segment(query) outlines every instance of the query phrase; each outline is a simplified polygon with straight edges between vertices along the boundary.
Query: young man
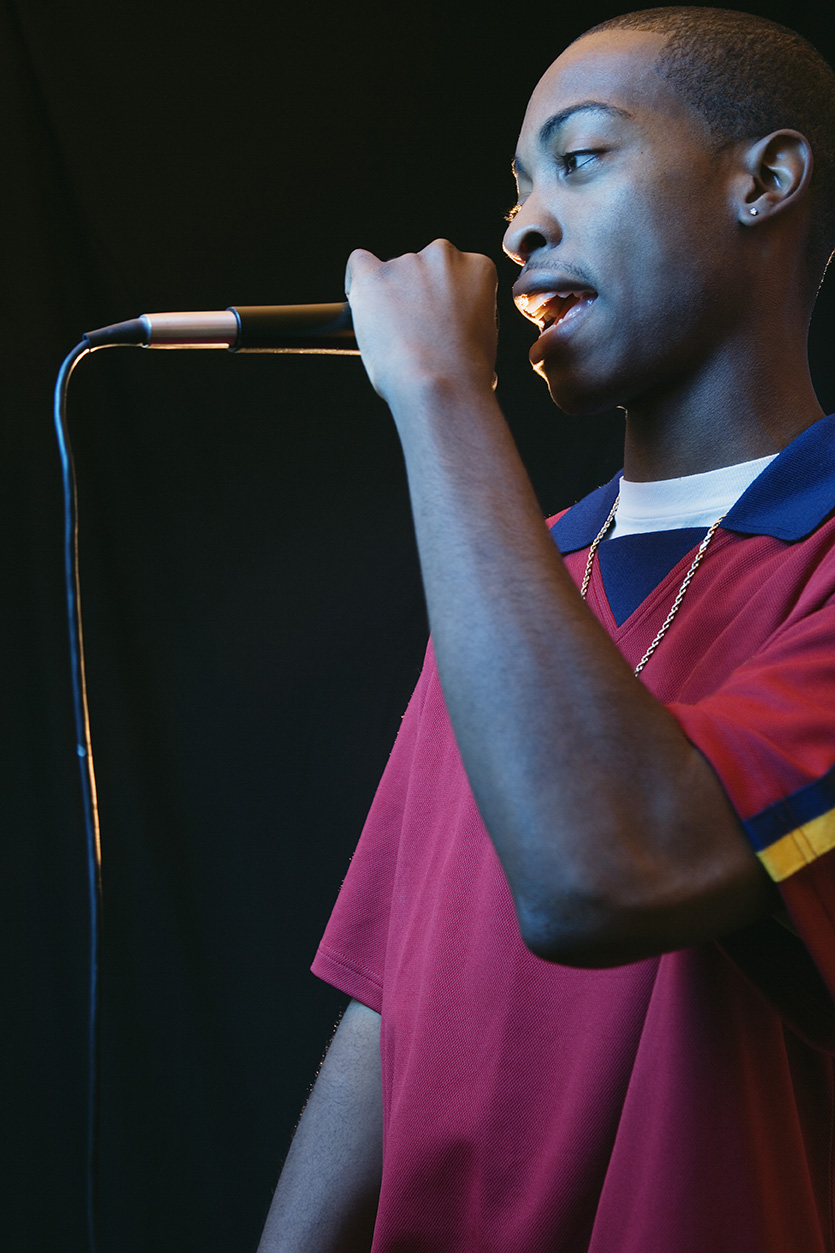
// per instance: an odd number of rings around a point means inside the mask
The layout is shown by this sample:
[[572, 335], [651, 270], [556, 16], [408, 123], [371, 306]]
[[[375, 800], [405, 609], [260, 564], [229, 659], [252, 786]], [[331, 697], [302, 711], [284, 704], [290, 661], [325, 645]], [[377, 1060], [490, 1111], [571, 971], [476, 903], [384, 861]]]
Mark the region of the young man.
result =
[[704, 9], [660, 9], [613, 20], [570, 45], [534, 90], [515, 157], [519, 196], [504, 246], [522, 267], [514, 297], [541, 329], [530, 358], [564, 411], [589, 415], [618, 403], [628, 411], [624, 476], [573, 507], [547, 531], [494, 397], [495, 271], [489, 261], [440, 242], [389, 263], [355, 252], [348, 266], [349, 298], [368, 376], [390, 406], [404, 448], [434, 641], [314, 969], [354, 998], [323, 1066], [276, 1193], [261, 1250], [478, 1250], [499, 1253], [755, 1253], [833, 1250], [832, 1163], [835, 946], [835, 421], [823, 418], [808, 375], [805, 340], [814, 295], [833, 243], [835, 80], [800, 38], [751, 16]]

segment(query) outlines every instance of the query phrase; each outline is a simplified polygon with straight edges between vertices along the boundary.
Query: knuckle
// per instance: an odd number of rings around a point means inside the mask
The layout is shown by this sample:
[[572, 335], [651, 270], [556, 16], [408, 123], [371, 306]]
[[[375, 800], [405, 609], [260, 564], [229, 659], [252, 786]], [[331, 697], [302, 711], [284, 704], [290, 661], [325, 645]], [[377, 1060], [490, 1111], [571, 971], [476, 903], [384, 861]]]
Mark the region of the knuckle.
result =
[[434, 240], [423, 250], [425, 254], [436, 252], [445, 253], [453, 253], [457, 251], [448, 239], [440, 237]]

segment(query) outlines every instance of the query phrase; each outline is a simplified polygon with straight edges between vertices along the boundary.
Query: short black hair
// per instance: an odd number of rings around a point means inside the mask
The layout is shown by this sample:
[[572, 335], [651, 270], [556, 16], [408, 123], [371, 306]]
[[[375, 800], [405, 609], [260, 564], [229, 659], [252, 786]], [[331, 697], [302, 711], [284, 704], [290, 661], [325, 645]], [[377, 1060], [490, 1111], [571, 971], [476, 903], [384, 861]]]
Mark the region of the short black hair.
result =
[[811, 280], [817, 285], [835, 247], [835, 73], [811, 42], [779, 23], [748, 13], [716, 8], [688, 6], [647, 9], [626, 14], [599, 23], [581, 36], [612, 29], [628, 29], [668, 35], [656, 67], [678, 95], [702, 116], [717, 146], [763, 137], [784, 127], [798, 130], [809, 142], [813, 151], [812, 215], [807, 254]]

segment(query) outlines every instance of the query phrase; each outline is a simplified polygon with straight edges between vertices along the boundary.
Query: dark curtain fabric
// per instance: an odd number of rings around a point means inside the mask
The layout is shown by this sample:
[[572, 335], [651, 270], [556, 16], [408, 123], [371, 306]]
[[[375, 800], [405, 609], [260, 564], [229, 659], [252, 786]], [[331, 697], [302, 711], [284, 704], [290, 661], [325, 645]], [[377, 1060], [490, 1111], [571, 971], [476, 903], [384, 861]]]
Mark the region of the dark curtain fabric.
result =
[[[91, 717], [101, 803], [104, 880], [100, 1205], [102, 1253], [247, 1253], [254, 1248], [293, 1126], [342, 1002], [307, 972], [421, 662], [427, 631], [398, 439], [356, 359], [100, 351], [81, 363], [70, 388], [70, 418], [79, 476], [81, 562]], [[619, 7], [486, 14], [481, 5], [416, 4], [116, 3], [99, 0], [4, 0], [0, 6], [4, 150], [2, 351], [3, 507], [2, 942], [0, 1133], [0, 1247], [7, 1253], [83, 1250], [88, 920], [84, 846], [71, 712], [61, 562], [61, 495], [50, 399], [59, 362], [85, 330], [145, 312], [340, 299], [345, 258], [359, 244], [386, 256], [420, 247], [438, 234], [497, 258], [502, 276], [500, 394], [546, 513], [570, 503], [618, 468], [621, 431], [617, 415], [573, 423], [558, 415], [526, 363], [530, 335], [510, 305], [511, 264], [500, 260], [501, 217], [514, 198], [508, 164], [529, 89], [565, 41]], [[815, 369], [824, 404], [832, 400], [831, 300], [825, 292], [815, 331]], [[759, 6], [805, 31], [830, 53], [817, 4]]]

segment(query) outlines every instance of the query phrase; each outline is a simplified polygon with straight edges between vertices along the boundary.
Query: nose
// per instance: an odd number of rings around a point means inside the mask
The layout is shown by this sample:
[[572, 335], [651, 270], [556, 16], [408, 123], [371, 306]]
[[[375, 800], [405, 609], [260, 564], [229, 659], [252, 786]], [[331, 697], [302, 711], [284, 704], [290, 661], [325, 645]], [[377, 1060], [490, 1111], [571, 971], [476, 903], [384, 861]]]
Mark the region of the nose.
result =
[[503, 248], [506, 254], [519, 265], [525, 265], [534, 253], [542, 248], [557, 245], [562, 237], [562, 231], [553, 211], [548, 208], [539, 197], [532, 194], [519, 207], [508, 227], [503, 240]]

